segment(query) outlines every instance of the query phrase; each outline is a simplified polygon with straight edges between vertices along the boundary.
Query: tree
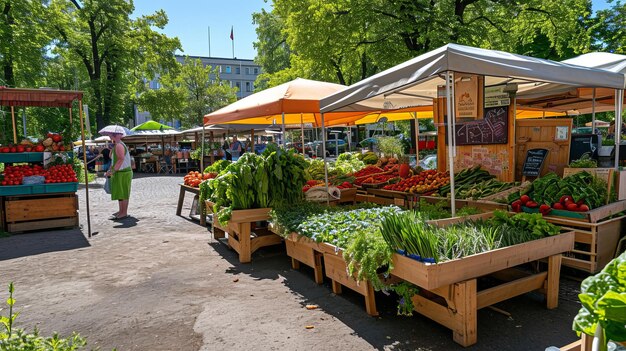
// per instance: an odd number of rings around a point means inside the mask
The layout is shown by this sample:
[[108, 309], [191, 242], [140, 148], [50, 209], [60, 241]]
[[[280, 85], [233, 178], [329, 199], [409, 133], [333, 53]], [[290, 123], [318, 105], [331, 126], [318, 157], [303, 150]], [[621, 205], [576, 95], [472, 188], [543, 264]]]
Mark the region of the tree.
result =
[[159, 11], [152, 15], [141, 17], [135, 20], [129, 18], [135, 8], [130, 0], [84, 0], [82, 4], [75, 0], [52, 0], [49, 6], [50, 14], [50, 22], [59, 38], [56, 45], [67, 50], [68, 59], [80, 61], [89, 78], [87, 88], [89, 92], [88, 101], [90, 108], [94, 113], [98, 130], [111, 122], [122, 122], [124, 118], [128, 118], [129, 107], [134, 88], [143, 77], [153, 78], [160, 70], [165, 70], [175, 64], [174, 52], [181, 47], [177, 38], [170, 38], [157, 32], [153, 28], [162, 29], [167, 23], [167, 17], [163, 11]]
[[594, 49], [601, 51], [606, 51], [621, 54], [626, 54], [626, 3], [622, 3], [618, 1], [610, 9], [602, 10], [597, 12], [596, 24], [593, 28], [594, 32]]
[[[262, 12], [254, 15], [259, 40], [256, 44], [258, 51], [257, 60], [268, 73], [260, 77], [269, 83], [280, 83], [282, 78], [295, 76], [351, 84], [401, 62], [449, 43], [455, 43], [501, 50], [554, 59], [566, 58], [587, 51], [590, 45], [588, 26], [591, 14], [590, 0], [362, 0], [335, 0], [322, 2], [314, 0], [274, 0], [271, 13]], [[290, 52], [289, 66], [273, 72], [282, 63], [285, 47]]]
[[0, 0], [0, 84], [12, 87], [34, 87], [42, 75], [45, 50], [50, 38], [44, 29], [45, 11], [42, 0], [25, 1], [21, 0]]
[[141, 108], [149, 112], [153, 118], [167, 120], [180, 119], [184, 128], [188, 128], [202, 124], [204, 115], [236, 101], [237, 88], [220, 79], [218, 69], [210, 66], [204, 66], [201, 60], [186, 58], [184, 64], [159, 78], [160, 89], [147, 90], [140, 95], [139, 102]]

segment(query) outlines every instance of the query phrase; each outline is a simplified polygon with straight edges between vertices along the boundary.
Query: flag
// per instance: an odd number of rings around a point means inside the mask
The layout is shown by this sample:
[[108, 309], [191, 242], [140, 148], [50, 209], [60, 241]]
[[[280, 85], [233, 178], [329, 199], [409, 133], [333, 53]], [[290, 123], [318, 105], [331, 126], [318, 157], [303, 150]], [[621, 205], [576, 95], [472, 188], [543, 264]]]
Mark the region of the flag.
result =
[[233, 40], [234, 40], [234, 35], [233, 28], [231, 25], [230, 39]]

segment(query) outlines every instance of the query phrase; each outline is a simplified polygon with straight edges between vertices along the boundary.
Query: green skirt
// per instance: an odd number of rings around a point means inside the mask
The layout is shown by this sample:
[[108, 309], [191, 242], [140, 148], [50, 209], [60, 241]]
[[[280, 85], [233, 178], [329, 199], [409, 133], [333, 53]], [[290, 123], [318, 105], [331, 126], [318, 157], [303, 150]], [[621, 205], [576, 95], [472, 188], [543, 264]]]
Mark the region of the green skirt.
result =
[[129, 168], [130, 169], [119, 171], [115, 171], [111, 179], [111, 200], [128, 200], [130, 197], [131, 184], [133, 176], [133, 171]]

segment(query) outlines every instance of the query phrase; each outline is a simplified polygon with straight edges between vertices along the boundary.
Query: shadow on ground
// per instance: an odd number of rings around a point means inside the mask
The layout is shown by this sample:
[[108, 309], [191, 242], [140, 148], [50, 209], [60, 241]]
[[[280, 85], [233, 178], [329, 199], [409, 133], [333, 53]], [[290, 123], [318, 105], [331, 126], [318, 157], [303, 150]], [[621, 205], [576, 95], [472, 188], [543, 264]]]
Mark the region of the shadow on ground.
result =
[[20, 234], [16, 234], [0, 238], [0, 261], [5, 260], [52, 252], [72, 250], [89, 247], [90, 245], [81, 229], [64, 229], [52, 231], [38, 232]]
[[[312, 268], [302, 264], [300, 270], [293, 270], [283, 245], [263, 248], [253, 254], [252, 263], [241, 264], [235, 251], [228, 249], [224, 243], [212, 241], [208, 244], [233, 266], [224, 272], [233, 275], [245, 274], [256, 280], [277, 279], [284, 278], [284, 284], [290, 289], [291, 293], [299, 297], [302, 305], [314, 304], [352, 329], [356, 335], [362, 338], [376, 349], [438, 351], [451, 350], [543, 350], [549, 346], [562, 346], [574, 341], [576, 337], [566, 321], [572, 321], [580, 305], [568, 296], [561, 296], [559, 309], [551, 310], [546, 309], [543, 295], [536, 293], [527, 294], [495, 305], [503, 313], [486, 307], [478, 312], [478, 344], [465, 349], [452, 340], [452, 331], [417, 313], [410, 317], [396, 315], [397, 301], [398, 297], [393, 293], [376, 292], [377, 308], [380, 314], [377, 318], [366, 315], [364, 299], [361, 295], [345, 287], [341, 295], [332, 294], [330, 279], [326, 278], [323, 284], [317, 285], [314, 281]], [[579, 282], [561, 279], [561, 292], [575, 290]], [[552, 340], [556, 345], [546, 345], [544, 340]]]

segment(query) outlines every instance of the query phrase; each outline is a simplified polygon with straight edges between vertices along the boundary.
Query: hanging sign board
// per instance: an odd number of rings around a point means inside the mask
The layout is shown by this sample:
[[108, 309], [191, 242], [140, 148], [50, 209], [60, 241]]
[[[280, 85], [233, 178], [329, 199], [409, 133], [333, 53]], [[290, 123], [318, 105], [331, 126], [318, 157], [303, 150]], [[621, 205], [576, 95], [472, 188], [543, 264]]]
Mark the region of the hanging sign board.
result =
[[460, 77], [459, 77], [455, 83], [455, 88], [456, 118], [478, 118], [478, 77], [475, 75], [465, 75]]
[[548, 149], [535, 148], [537, 149], [528, 149], [525, 160], [523, 165], [522, 174], [524, 176], [536, 177], [540, 176], [541, 170], [548, 153]]
[[508, 141], [508, 113], [506, 107], [497, 107], [495, 108], [485, 109], [485, 118], [474, 121], [455, 122], [455, 137], [456, 145], [474, 145], [497, 144], [506, 144]]
[[506, 106], [510, 106], [510, 100], [509, 93], [505, 89], [507, 84], [501, 84], [503, 85], [489, 86], [484, 87], [484, 107], [486, 108]]

